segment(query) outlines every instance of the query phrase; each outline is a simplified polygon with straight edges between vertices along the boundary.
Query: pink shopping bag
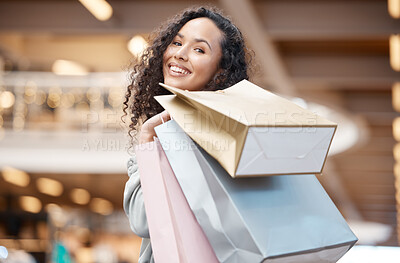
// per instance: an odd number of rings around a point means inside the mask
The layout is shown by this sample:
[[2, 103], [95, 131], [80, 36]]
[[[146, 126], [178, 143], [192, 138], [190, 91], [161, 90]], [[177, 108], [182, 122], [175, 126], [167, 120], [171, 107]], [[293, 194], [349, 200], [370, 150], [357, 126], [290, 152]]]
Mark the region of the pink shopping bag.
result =
[[182, 191], [165, 154], [157, 138], [155, 141], [140, 145], [136, 147], [136, 152], [143, 194], [151, 241], [155, 260], [158, 263], [169, 263], [173, 262], [182, 263], [191, 263], [218, 262], [215, 254], [208, 240], [196, 219]]

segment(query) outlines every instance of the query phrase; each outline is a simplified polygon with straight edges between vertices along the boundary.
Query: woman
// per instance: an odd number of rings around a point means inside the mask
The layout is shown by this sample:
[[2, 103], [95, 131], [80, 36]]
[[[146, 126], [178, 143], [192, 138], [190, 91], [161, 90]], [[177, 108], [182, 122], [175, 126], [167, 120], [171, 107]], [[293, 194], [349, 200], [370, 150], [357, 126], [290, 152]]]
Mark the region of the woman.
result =
[[[132, 80], [125, 97], [124, 108], [125, 115], [129, 114], [131, 120], [129, 133], [132, 139], [137, 134], [140, 126], [139, 143], [151, 142], [155, 136], [154, 127], [169, 119], [169, 114], [155, 101], [154, 96], [169, 93], [157, 84], [161, 82], [180, 89], [195, 91], [202, 90], [218, 90], [227, 88], [244, 79], [248, 79], [248, 66], [246, 49], [242, 34], [232, 22], [215, 9], [201, 7], [189, 9], [177, 15], [162, 28], [157, 31], [157, 35], [142, 56], [140, 63], [134, 66], [131, 76]], [[140, 254], [139, 262], [154, 262], [153, 258], [138, 171], [134, 155], [128, 162], [128, 174], [130, 178], [126, 184], [124, 195], [124, 208], [130, 222], [131, 227], [134, 233], [143, 238]]]

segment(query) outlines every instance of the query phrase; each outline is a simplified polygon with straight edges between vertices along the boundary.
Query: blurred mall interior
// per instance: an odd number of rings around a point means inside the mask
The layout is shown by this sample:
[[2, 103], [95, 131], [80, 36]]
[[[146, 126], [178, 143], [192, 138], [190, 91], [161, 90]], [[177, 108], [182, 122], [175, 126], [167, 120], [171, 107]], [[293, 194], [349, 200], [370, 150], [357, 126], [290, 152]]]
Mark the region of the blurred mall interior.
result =
[[[127, 179], [126, 164], [129, 157], [129, 145], [126, 126], [121, 122], [122, 103], [129, 78], [129, 67], [147, 44], [150, 33], [169, 17], [190, 6], [207, 4], [221, 8], [241, 29], [249, 46], [256, 54], [256, 65], [252, 81], [338, 123], [338, 129], [322, 175], [318, 178], [359, 239], [358, 246], [339, 262], [390, 262], [383, 259], [400, 255], [400, 101], [400, 0], [212, 0], [208, 1], [164, 0], [101, 0], [95, 1], [73, 0], [0, 0], [0, 245], [8, 250], [8, 258], [4, 261], [0, 252], [0, 262], [77, 262], [137, 262], [141, 239], [133, 234], [122, 207], [124, 185]], [[64, 261], [55, 259], [56, 254], [65, 256]]]

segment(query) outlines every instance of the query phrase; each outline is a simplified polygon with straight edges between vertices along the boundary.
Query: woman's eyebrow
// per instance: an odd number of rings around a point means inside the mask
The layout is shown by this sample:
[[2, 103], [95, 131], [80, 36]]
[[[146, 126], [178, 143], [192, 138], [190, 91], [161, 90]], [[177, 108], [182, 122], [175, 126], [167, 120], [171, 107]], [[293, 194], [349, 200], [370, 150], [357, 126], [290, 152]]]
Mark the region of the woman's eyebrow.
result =
[[[195, 38], [194, 40], [197, 42], [203, 42], [207, 44], [209, 47], [211, 51], [212, 49], [209, 43], [207, 43], [209, 42], [205, 40], [200, 38]], [[179, 36], [180, 38], [184, 38], [184, 36], [180, 33], [178, 31], [177, 36]]]
[[207, 44], [209, 47], [211, 51], [212, 49], [210, 45], [207, 41], [203, 39], [195, 38], [195, 41], [198, 42], [203, 42]]

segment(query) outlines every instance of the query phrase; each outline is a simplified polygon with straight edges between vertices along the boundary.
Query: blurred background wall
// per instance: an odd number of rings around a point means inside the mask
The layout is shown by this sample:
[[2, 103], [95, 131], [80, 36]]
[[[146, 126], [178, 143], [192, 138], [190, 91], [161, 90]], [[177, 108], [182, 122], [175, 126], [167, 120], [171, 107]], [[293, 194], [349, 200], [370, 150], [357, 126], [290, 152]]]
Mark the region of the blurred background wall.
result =
[[257, 68], [252, 80], [256, 84], [287, 97], [305, 107], [338, 122], [339, 128], [322, 176], [318, 176], [325, 188], [360, 239], [359, 244], [399, 247], [400, 188], [400, 129], [400, 0], [222, 0], [218, 1], [152, 0], [106, 0], [92, 7], [82, 0], [1, 0], [0, 6], [0, 246], [6, 247], [13, 256], [41, 262], [56, 261], [53, 256], [65, 254], [79, 262], [137, 262], [140, 240], [131, 232], [122, 207], [123, 188], [127, 179], [126, 166], [129, 145], [126, 126], [120, 120], [125, 89], [129, 80], [129, 65], [147, 44], [149, 33], [165, 20], [187, 7], [206, 4], [219, 7], [230, 16], [243, 32], [250, 47], [255, 51]]

